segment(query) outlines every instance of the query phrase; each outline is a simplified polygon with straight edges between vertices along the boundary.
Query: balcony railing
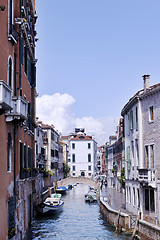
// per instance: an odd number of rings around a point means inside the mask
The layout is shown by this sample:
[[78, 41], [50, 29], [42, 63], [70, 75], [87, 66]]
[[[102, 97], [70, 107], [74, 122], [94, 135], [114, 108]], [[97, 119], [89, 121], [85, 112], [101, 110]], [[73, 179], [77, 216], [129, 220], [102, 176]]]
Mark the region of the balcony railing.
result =
[[2, 80], [0, 80], [0, 114], [3, 114], [4, 112], [12, 109], [11, 102], [11, 92], [12, 92], [10, 87]]
[[12, 111], [9, 112], [11, 113], [7, 113], [6, 116], [6, 121], [9, 122], [15, 120], [20, 121], [18, 122], [22, 122], [27, 119], [27, 101], [20, 96], [16, 97], [12, 97], [12, 109], [13, 107]]
[[149, 185], [155, 182], [155, 170], [153, 169], [138, 169], [138, 178], [139, 182], [146, 183]]

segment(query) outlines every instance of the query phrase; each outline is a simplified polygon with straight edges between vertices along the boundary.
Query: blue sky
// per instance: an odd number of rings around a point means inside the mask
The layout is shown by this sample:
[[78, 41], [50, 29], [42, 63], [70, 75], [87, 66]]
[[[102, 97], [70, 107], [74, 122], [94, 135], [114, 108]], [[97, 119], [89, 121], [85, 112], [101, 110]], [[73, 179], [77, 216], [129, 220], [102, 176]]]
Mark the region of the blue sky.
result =
[[[96, 135], [100, 143], [106, 142], [109, 135], [114, 133], [121, 110], [128, 100], [139, 90], [143, 88], [142, 74], [151, 74], [150, 84], [152, 85], [159, 82], [160, 76], [160, 13], [159, 15], [160, 4], [159, 0], [91, 0], [40, 0], [36, 2], [36, 10], [39, 17], [37, 21], [37, 29], [39, 41], [37, 42], [36, 55], [38, 59], [37, 68], [37, 90], [39, 94], [38, 104], [42, 105], [43, 96], [47, 94], [51, 102], [55, 102], [56, 106], [48, 102], [45, 114], [39, 105], [37, 106], [38, 114], [43, 121], [52, 122], [64, 134], [72, 130], [73, 126], [80, 124], [85, 125], [80, 127], [86, 127], [88, 131]], [[98, 124], [101, 124], [100, 130], [98, 134]], [[58, 95], [59, 101], [54, 101]]]

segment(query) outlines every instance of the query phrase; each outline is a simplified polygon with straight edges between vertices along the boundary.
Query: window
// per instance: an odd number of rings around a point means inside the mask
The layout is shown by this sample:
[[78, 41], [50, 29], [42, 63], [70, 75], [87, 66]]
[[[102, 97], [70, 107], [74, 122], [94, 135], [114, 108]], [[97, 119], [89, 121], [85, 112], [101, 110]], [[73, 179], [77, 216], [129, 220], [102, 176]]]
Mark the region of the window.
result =
[[20, 178], [23, 178], [23, 173], [22, 172], [24, 165], [24, 145], [21, 141], [20, 143]]
[[138, 130], [138, 108], [136, 106], [136, 130]]
[[72, 149], [75, 149], [75, 143], [72, 143]]
[[75, 154], [72, 154], [72, 162], [75, 162]]
[[8, 10], [8, 28], [9, 26], [8, 31], [9, 35], [12, 34], [12, 30], [13, 20], [13, 0], [7, 0], [9, 1], [8, 5], [9, 3]]
[[149, 168], [149, 164], [148, 151], [148, 146], [145, 146], [145, 157], [144, 166], [145, 168]]
[[128, 146], [127, 149], [127, 169], [130, 170], [131, 166], [130, 152], [130, 146]]
[[130, 129], [132, 132], [133, 128], [133, 111], [131, 109], [130, 114]]
[[129, 186], [129, 203], [131, 203], [131, 188]]
[[140, 198], [139, 189], [137, 189], [137, 206], [140, 207]]
[[132, 141], [132, 156], [134, 159], [134, 141]]
[[126, 185], [126, 202], [128, 202], [128, 187]]
[[16, 97], [17, 93], [17, 56], [15, 51], [14, 53], [14, 94]]
[[75, 176], [75, 173], [73, 173], [73, 176]]
[[91, 166], [88, 166], [88, 170], [91, 171]]
[[51, 140], [55, 141], [54, 140], [54, 134], [55, 133], [51, 132]]
[[51, 149], [51, 157], [54, 157], [54, 151], [55, 150]]
[[28, 50], [26, 46], [24, 48], [24, 71], [27, 76], [28, 70]]
[[155, 211], [155, 207], [154, 198], [154, 190], [150, 189], [150, 209], [151, 211]]
[[90, 149], [91, 148], [91, 144], [89, 142], [88, 144], [88, 149]]
[[150, 164], [151, 166], [149, 167], [154, 168], [154, 145], [150, 145]]
[[76, 167], [74, 166], [72, 166], [72, 170], [75, 171], [76, 169]]
[[153, 106], [149, 107], [149, 120], [150, 122], [154, 120]]
[[10, 172], [11, 170], [11, 166], [12, 152], [12, 140], [11, 135], [12, 134], [8, 133], [7, 142], [7, 171]]
[[137, 165], [138, 167], [139, 163], [139, 152], [138, 139], [135, 140], [136, 151]]
[[91, 162], [91, 154], [88, 154], [88, 162]]
[[154, 190], [152, 189], [145, 189], [145, 210], [148, 211], [155, 211], [155, 207], [154, 194]]
[[127, 131], [128, 135], [130, 135], [130, 115], [128, 113], [128, 118]]
[[13, 57], [9, 56], [8, 61], [8, 84], [12, 89], [12, 85], [13, 73], [13, 63], [12, 58]]
[[135, 188], [133, 186], [133, 206], [135, 206], [136, 199], [135, 196]]
[[91, 173], [88, 173], [88, 176], [91, 176]]
[[28, 157], [27, 152], [28, 154], [27, 148], [26, 144], [25, 146], [24, 144], [24, 168], [27, 168], [28, 166]]

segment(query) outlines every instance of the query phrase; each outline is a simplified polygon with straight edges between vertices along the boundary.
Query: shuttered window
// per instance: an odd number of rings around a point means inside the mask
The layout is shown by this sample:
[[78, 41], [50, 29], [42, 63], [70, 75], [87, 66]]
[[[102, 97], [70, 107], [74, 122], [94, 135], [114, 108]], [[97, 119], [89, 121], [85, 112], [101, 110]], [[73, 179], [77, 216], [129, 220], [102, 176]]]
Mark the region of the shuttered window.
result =
[[14, 56], [14, 94], [16, 97], [17, 93], [17, 56], [15, 51]]
[[9, 11], [8, 25], [9, 29], [8, 30], [10, 35], [11, 33], [12, 35], [12, 31], [13, 17], [13, 0], [9, 0], [9, 7], [8, 5]]
[[22, 170], [23, 172], [24, 162], [24, 145], [21, 141], [20, 144], [20, 178], [23, 178], [23, 173]]
[[127, 149], [127, 169], [130, 170], [131, 166], [130, 152], [130, 146], [128, 146]]
[[11, 170], [11, 166], [12, 152], [12, 140], [11, 135], [12, 134], [8, 133], [7, 142], [7, 171], [10, 172]]
[[13, 68], [12, 61], [12, 57], [10, 56], [8, 60], [8, 84], [12, 89], [12, 66]]

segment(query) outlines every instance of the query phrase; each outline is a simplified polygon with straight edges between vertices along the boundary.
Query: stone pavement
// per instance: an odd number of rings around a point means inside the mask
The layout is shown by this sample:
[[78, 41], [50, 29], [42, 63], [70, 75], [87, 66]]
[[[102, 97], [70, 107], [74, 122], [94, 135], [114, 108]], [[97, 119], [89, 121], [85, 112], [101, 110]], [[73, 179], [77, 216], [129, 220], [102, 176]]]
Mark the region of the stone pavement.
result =
[[113, 209], [118, 211], [119, 209], [120, 207], [121, 209], [124, 213], [128, 213], [127, 212], [125, 209], [125, 194], [123, 194], [119, 192], [113, 188], [110, 188], [103, 185], [101, 191], [102, 189], [102, 194], [103, 200], [107, 202], [110, 206]]

